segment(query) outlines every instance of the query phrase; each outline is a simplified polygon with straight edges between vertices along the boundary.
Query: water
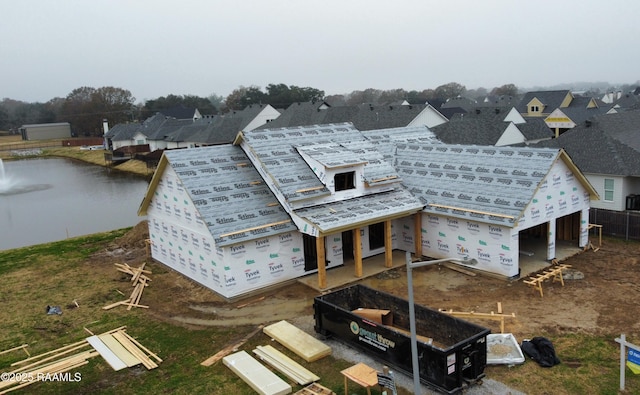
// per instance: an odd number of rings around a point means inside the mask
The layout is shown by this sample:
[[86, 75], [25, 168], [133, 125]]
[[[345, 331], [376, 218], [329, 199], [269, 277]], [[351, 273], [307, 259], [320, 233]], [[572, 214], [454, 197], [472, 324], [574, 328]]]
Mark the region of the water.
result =
[[61, 159], [34, 159], [0, 162], [0, 250], [8, 249], [61, 240], [67, 238], [107, 231], [132, 226], [146, 218], [137, 216], [137, 211], [146, 191], [148, 183], [144, 178], [73, 160], [60, 158]]

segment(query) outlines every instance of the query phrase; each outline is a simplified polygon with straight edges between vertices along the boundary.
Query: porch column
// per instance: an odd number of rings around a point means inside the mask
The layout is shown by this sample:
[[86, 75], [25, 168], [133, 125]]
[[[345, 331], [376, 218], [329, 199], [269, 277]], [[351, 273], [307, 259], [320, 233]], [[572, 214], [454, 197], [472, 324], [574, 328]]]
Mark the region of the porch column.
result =
[[415, 252], [415, 256], [419, 258], [422, 257], [422, 236], [421, 227], [422, 213], [418, 212], [414, 214], [414, 236]]
[[556, 219], [554, 218], [548, 222], [547, 247], [547, 260], [551, 260], [555, 258], [556, 252]]
[[390, 269], [393, 265], [392, 231], [391, 220], [386, 220], [385, 223], [385, 229], [384, 233], [385, 237], [385, 267]]
[[324, 235], [319, 235], [316, 239], [316, 252], [317, 256], [318, 278], [318, 285], [321, 290], [327, 288], [326, 267], [325, 241]]
[[354, 249], [355, 277], [362, 277], [363, 275], [362, 247], [361, 238], [361, 231], [359, 227], [353, 230]]
[[[579, 247], [584, 248], [588, 246], [589, 242], [589, 231], [588, 233], [590, 219], [589, 218], [589, 208], [581, 210], [580, 217], [580, 230], [579, 243]], [[600, 236], [601, 237], [601, 232]], [[600, 240], [601, 243], [601, 238]]]

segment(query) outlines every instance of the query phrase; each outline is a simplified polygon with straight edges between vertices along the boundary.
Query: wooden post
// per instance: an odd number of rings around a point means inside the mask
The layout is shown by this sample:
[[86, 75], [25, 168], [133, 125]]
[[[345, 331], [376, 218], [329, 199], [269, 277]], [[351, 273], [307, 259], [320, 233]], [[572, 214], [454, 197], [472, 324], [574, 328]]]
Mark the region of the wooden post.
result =
[[354, 238], [353, 236], [354, 242], [354, 250], [355, 272], [355, 276], [359, 278], [363, 276], [362, 248], [361, 237], [361, 229], [357, 228], [353, 230]]
[[418, 258], [422, 257], [422, 234], [421, 230], [422, 216], [421, 212], [419, 212], [414, 214], [414, 238], [415, 250], [415, 254]]
[[384, 222], [385, 226], [384, 228], [385, 242], [385, 268], [389, 268], [393, 267], [393, 252], [391, 223], [390, 219]]
[[318, 284], [319, 288], [323, 289], [327, 288], [326, 265], [325, 242], [323, 234], [316, 237], [316, 252], [317, 256], [318, 278]]

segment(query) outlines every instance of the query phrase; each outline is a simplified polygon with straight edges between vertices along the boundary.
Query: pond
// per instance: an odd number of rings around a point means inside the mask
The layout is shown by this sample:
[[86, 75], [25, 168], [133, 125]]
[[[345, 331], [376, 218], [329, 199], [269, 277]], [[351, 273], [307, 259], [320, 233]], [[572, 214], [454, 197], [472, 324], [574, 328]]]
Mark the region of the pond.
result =
[[148, 183], [144, 177], [64, 158], [49, 158], [45, 159], [28, 159], [13, 161], [0, 161], [0, 250], [10, 249], [133, 226], [147, 217], [137, 217], [137, 211], [147, 189]]

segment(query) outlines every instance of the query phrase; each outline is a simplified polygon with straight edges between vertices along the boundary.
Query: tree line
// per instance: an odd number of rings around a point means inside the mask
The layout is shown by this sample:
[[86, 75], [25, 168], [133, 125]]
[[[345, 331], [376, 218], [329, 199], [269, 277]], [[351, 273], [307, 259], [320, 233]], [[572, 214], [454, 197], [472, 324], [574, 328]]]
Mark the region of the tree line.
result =
[[102, 136], [102, 120], [107, 119], [110, 125], [144, 120], [156, 113], [180, 106], [188, 108], [197, 108], [201, 114], [214, 115], [236, 110], [241, 110], [251, 104], [269, 104], [276, 108], [286, 108], [293, 103], [320, 100], [325, 100], [331, 105], [385, 104], [405, 100], [411, 103], [424, 103], [429, 100], [440, 99], [444, 100], [462, 96], [474, 99], [488, 95], [505, 95], [516, 96], [519, 92], [515, 84], [506, 84], [489, 90], [482, 88], [467, 90], [465, 86], [455, 82], [451, 82], [432, 89], [426, 89], [421, 91], [400, 89], [382, 90], [371, 88], [346, 94], [325, 96], [325, 91], [316, 88], [282, 84], [269, 84], [263, 89], [257, 86], [241, 86], [234, 90], [225, 98], [214, 93], [206, 97], [190, 95], [168, 95], [136, 104], [134, 98], [129, 90], [110, 86], [98, 88], [82, 87], [75, 89], [64, 98], [56, 97], [45, 103], [29, 103], [5, 98], [0, 103], [0, 131], [10, 131], [17, 133], [21, 125], [58, 122], [70, 122], [74, 135], [81, 136]]

